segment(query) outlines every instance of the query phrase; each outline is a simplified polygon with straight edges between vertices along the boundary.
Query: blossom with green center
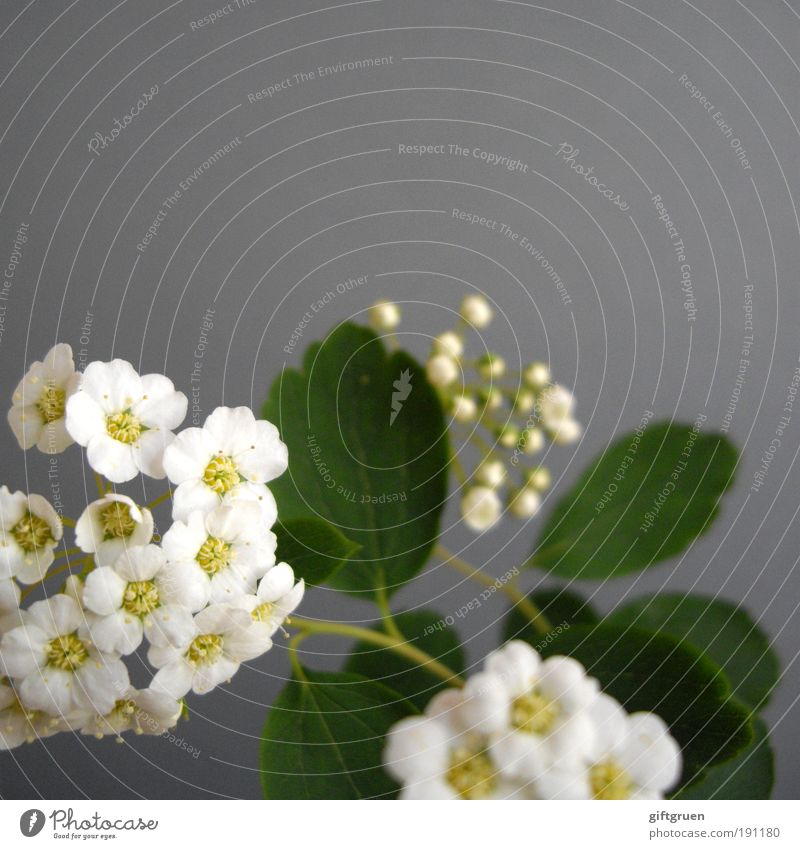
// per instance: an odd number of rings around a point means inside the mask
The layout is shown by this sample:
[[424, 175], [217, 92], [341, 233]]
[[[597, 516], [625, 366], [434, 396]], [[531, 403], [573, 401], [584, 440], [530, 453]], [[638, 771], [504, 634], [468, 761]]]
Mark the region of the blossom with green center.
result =
[[288, 464], [288, 452], [274, 425], [264, 420], [257, 420], [248, 407], [218, 407], [206, 420], [202, 428], [188, 428], [180, 433], [164, 452], [164, 468], [171, 482], [177, 485], [173, 498], [173, 519], [185, 522], [193, 511], [208, 513], [221, 504], [231, 504], [240, 500], [255, 501], [262, 508], [262, 522], [270, 528], [277, 519], [277, 509], [274, 498], [265, 484], [284, 472]]
[[219, 538], [209, 536], [202, 545], [196, 556], [196, 560], [205, 573], [212, 577], [230, 566], [233, 556], [232, 545]]
[[48, 643], [46, 651], [47, 665], [63, 671], [75, 671], [85, 663], [89, 655], [87, 646], [75, 633], [56, 637]]
[[87, 459], [93, 469], [114, 483], [123, 483], [142, 473], [158, 479], [164, 477], [163, 452], [173, 438], [172, 430], [180, 424], [186, 415], [187, 399], [183, 393], [176, 391], [171, 380], [160, 374], [139, 375], [130, 363], [118, 359], [107, 363], [93, 362], [85, 368], [79, 390], [69, 397], [66, 404], [66, 428], [74, 440], [87, 449]]
[[446, 774], [446, 779], [460, 798], [470, 800], [486, 799], [491, 797], [497, 782], [497, 769], [485, 750], [472, 748], [464, 745], [454, 749], [450, 756], [450, 764]]
[[187, 651], [185, 656], [193, 665], [212, 665], [218, 662], [223, 652], [224, 641], [222, 635], [212, 634], [203, 634], [194, 638]]
[[127, 584], [123, 597], [122, 609], [135, 616], [143, 617], [157, 609], [160, 605], [160, 599], [158, 587], [153, 581], [147, 580], [143, 581], [132, 581]]
[[589, 781], [593, 798], [600, 800], [621, 800], [630, 798], [633, 790], [633, 783], [625, 770], [612, 760], [591, 766], [589, 773]]
[[132, 731], [138, 735], [161, 735], [176, 725], [183, 709], [180, 702], [162, 693], [155, 692], [150, 689], [138, 690], [131, 686], [114, 704], [111, 710], [104, 715], [96, 714], [89, 715], [81, 727], [81, 733], [101, 738], [108, 735], [119, 736], [125, 732]]
[[33, 584], [41, 580], [54, 559], [54, 549], [62, 537], [63, 531], [61, 519], [52, 506], [42, 496], [18, 491], [12, 493], [5, 485], [0, 490], [0, 580], [15, 578], [23, 584]]
[[66, 428], [65, 411], [67, 400], [77, 390], [82, 376], [76, 372], [71, 347], [65, 344], [58, 344], [47, 353], [43, 360], [34, 362], [13, 393], [12, 406], [8, 414], [9, 423], [21, 448], [28, 449], [35, 446], [44, 453], [52, 454], [64, 451], [73, 441]]
[[269, 570], [259, 583], [256, 594], [242, 595], [234, 601], [235, 605], [249, 611], [252, 620], [264, 624], [272, 635], [280, 629], [300, 603], [304, 595], [305, 585], [303, 580], [296, 582], [293, 570], [287, 563], [282, 562]]
[[79, 518], [75, 528], [76, 542], [83, 551], [94, 554], [98, 566], [111, 566], [126, 549], [148, 544], [151, 540], [154, 526], [152, 513], [145, 508], [140, 508], [132, 499], [127, 496], [111, 492], [88, 505]]

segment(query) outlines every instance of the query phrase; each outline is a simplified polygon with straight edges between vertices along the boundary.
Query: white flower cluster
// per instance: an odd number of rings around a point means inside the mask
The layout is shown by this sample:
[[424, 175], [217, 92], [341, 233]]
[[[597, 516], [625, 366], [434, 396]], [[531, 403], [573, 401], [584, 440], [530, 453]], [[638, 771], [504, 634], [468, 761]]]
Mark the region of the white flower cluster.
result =
[[[484, 330], [494, 318], [491, 306], [483, 296], [475, 294], [462, 299], [459, 326], [437, 336], [426, 364], [428, 381], [438, 389], [453, 421], [470, 428], [467, 438], [481, 451], [481, 460], [467, 482], [461, 502], [461, 514], [466, 524], [476, 532], [486, 531], [499, 521], [506, 507], [515, 518], [528, 519], [539, 511], [542, 493], [549, 488], [551, 480], [548, 470], [540, 465], [524, 465], [544, 449], [547, 440], [560, 445], [572, 443], [580, 438], [583, 429], [574, 417], [575, 398], [568, 388], [552, 382], [549, 367], [541, 362], [530, 363], [519, 373], [511, 374], [500, 354], [490, 352], [473, 361], [465, 358], [465, 333], [470, 329]], [[370, 324], [379, 331], [391, 331], [400, 324], [400, 308], [392, 302], [378, 301], [369, 311]], [[475, 376], [467, 375], [471, 368]]]
[[575, 659], [554, 656], [544, 661], [527, 643], [513, 640], [487, 658], [484, 670], [468, 680], [463, 690], [447, 689], [433, 698], [422, 716], [409, 717], [392, 726], [383, 755], [386, 770], [402, 785], [401, 799], [661, 799], [679, 780], [682, 762], [680, 750], [662, 719], [653, 713], [627, 713], [616, 700], [601, 692], [598, 684]]
[[[303, 598], [304, 587], [287, 563], [275, 563], [277, 505], [266, 484], [287, 469], [287, 450], [272, 423], [256, 420], [249, 408], [217, 408], [202, 426], [173, 433], [186, 416], [187, 400], [164, 375], [138, 375], [128, 361], [91, 362], [82, 374], [76, 372], [70, 347], [61, 343], [31, 367], [14, 394], [8, 419], [21, 447], [56, 454], [74, 441], [85, 447], [91, 469], [117, 485], [142, 474], [174, 483], [171, 526], [157, 545], [152, 512], [125, 495], [105, 488], [75, 522], [75, 540], [86, 566], [68, 578], [61, 592], [22, 608], [21, 598], [48, 578], [63, 536], [63, 520], [43, 496], [0, 488], [0, 750], [67, 729], [97, 736], [137, 733], [160, 734], [177, 723], [188, 691], [203, 694], [231, 678], [242, 664], [271, 649], [273, 635]], [[147, 640], [147, 659], [156, 672], [146, 689], [133, 688], [124, 659], [140, 649]]]

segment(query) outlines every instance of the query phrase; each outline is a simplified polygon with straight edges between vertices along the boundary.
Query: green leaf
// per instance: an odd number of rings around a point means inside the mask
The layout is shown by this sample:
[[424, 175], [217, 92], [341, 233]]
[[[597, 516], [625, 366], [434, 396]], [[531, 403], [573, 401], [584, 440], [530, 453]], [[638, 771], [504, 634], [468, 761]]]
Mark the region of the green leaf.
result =
[[390, 594], [416, 575], [428, 557], [438, 535], [439, 520], [446, 496], [449, 449], [442, 406], [422, 367], [402, 350], [389, 355], [381, 341], [369, 329], [347, 323], [336, 328], [325, 341], [308, 347], [302, 372], [288, 369], [273, 384], [263, 415], [278, 426], [289, 449], [289, 471], [269, 485], [276, 496], [282, 520], [312, 517], [326, 519], [363, 550], [333, 577], [334, 586], [356, 593], [372, 592], [384, 586]]
[[700, 433], [691, 426], [659, 423], [635, 431], [621, 438], [591, 464], [570, 493], [559, 502], [542, 531], [530, 564], [545, 569], [562, 578], [602, 579], [644, 569], [681, 552], [697, 537], [707, 531], [718, 511], [719, 500], [732, 483], [738, 455], [725, 436]]
[[273, 704], [268, 714], [262, 737], [261, 756], [261, 773], [264, 796], [269, 799], [336, 799], [391, 798], [397, 791], [397, 786], [381, 766], [385, 733], [395, 722], [416, 711], [413, 706], [391, 690], [357, 675], [342, 673], [325, 673], [303, 669], [301, 676], [290, 681]]
[[[345, 668], [349, 672], [357, 673], [388, 686], [395, 691], [400, 693], [422, 710], [436, 693], [448, 685], [425, 668], [410, 661], [389, 650], [361, 640], [355, 646]], [[409, 643], [444, 664], [459, 675], [464, 669], [464, 656], [457, 634], [438, 613], [431, 611], [415, 611], [395, 614], [395, 622], [402, 634]]]
[[754, 735], [752, 742], [733, 759], [709, 769], [701, 780], [687, 787], [682, 788], [673, 798], [680, 800], [711, 799], [770, 799], [774, 779], [774, 760], [766, 726], [763, 720], [756, 718], [753, 723]]
[[626, 623], [671, 635], [705, 653], [723, 669], [731, 685], [736, 698], [757, 709], [765, 705], [779, 677], [779, 664], [766, 636], [743, 610], [725, 601], [679, 594], [660, 594], [656, 596], [638, 599], [615, 610], [608, 620], [621, 624]]
[[279, 521], [273, 529], [277, 539], [277, 560], [290, 563], [297, 577], [303, 578], [307, 584], [316, 585], [324, 583], [351, 557], [360, 549], [359, 545], [346, 538], [339, 530], [324, 520], [310, 518]]
[[515, 607], [511, 609], [505, 623], [504, 632], [504, 640], [520, 639], [528, 642], [535, 646], [542, 642], [552, 638], [573, 625], [592, 625], [598, 622], [598, 616], [588, 603], [576, 593], [566, 589], [553, 587], [532, 592], [530, 597], [533, 602], [549, 621], [552, 625], [553, 635], [542, 635], [534, 629], [528, 618]]
[[682, 749], [684, 762], [683, 783], [694, 780], [707, 768], [736, 756], [753, 739], [749, 710], [731, 697], [729, 685], [721, 669], [708, 658], [671, 637], [640, 629], [603, 623], [595, 626], [574, 626], [557, 636], [542, 652], [546, 656], [565, 654], [580, 660], [590, 675], [599, 680], [603, 690], [617, 699], [629, 712], [650, 711], [662, 717]]

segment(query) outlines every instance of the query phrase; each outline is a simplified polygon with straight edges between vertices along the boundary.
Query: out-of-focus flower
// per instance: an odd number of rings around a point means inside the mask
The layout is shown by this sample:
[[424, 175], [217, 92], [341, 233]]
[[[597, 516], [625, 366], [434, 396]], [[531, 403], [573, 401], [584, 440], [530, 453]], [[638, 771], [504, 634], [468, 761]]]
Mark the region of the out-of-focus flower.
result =
[[54, 560], [54, 549], [63, 536], [62, 522], [56, 511], [43, 496], [35, 494], [27, 495], [22, 491], [11, 492], [5, 485], [0, 490], [0, 579], [15, 577], [20, 583], [31, 584], [40, 581]]

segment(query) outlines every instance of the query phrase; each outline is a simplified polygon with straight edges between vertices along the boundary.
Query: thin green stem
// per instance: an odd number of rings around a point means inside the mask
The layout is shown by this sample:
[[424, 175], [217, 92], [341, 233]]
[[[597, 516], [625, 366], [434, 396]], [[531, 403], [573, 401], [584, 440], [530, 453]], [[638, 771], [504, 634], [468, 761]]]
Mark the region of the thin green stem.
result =
[[527, 618], [538, 633], [544, 635], [551, 631], [552, 626], [547, 618], [531, 600], [511, 583], [503, 583], [498, 586], [497, 579], [487, 575], [477, 568], [439, 544], [435, 548], [434, 552], [444, 563], [470, 578], [488, 587], [495, 587], [514, 603], [518, 610]]
[[60, 521], [61, 519], [62, 524], [68, 527], [75, 528], [76, 526], [76, 521], [68, 517], [64, 516], [60, 516]]
[[297, 655], [297, 649], [301, 642], [310, 635], [307, 633], [300, 632], [293, 637], [288, 644], [289, 658], [296, 677], [302, 680], [306, 678], [304, 671]]
[[106, 494], [107, 490], [106, 483], [102, 477], [95, 471], [94, 476], [95, 482], [99, 495], [101, 498]]
[[159, 496], [151, 501], [146, 505], [145, 504], [146, 508], [151, 510], [155, 508], [172, 497], [172, 491], [168, 489], [168, 491]]
[[55, 556], [56, 559], [63, 557], [70, 557], [75, 556], [79, 554], [85, 554], [81, 548], [77, 547], [71, 548], [66, 548], [56, 553]]
[[391, 610], [385, 588], [380, 585], [376, 591], [376, 603], [380, 612], [382, 622], [386, 631], [400, 641], [405, 639], [402, 633], [396, 623]]
[[322, 620], [312, 620], [293, 616], [288, 624], [300, 629], [308, 634], [332, 634], [359, 639], [388, 649], [425, 668], [430, 672], [450, 684], [456, 686], [463, 686], [463, 680], [448, 667], [406, 641], [381, 632], [341, 623]]
[[464, 485], [467, 480], [467, 476], [462, 464], [455, 454], [451, 458], [451, 462], [456, 479], [460, 485]]

